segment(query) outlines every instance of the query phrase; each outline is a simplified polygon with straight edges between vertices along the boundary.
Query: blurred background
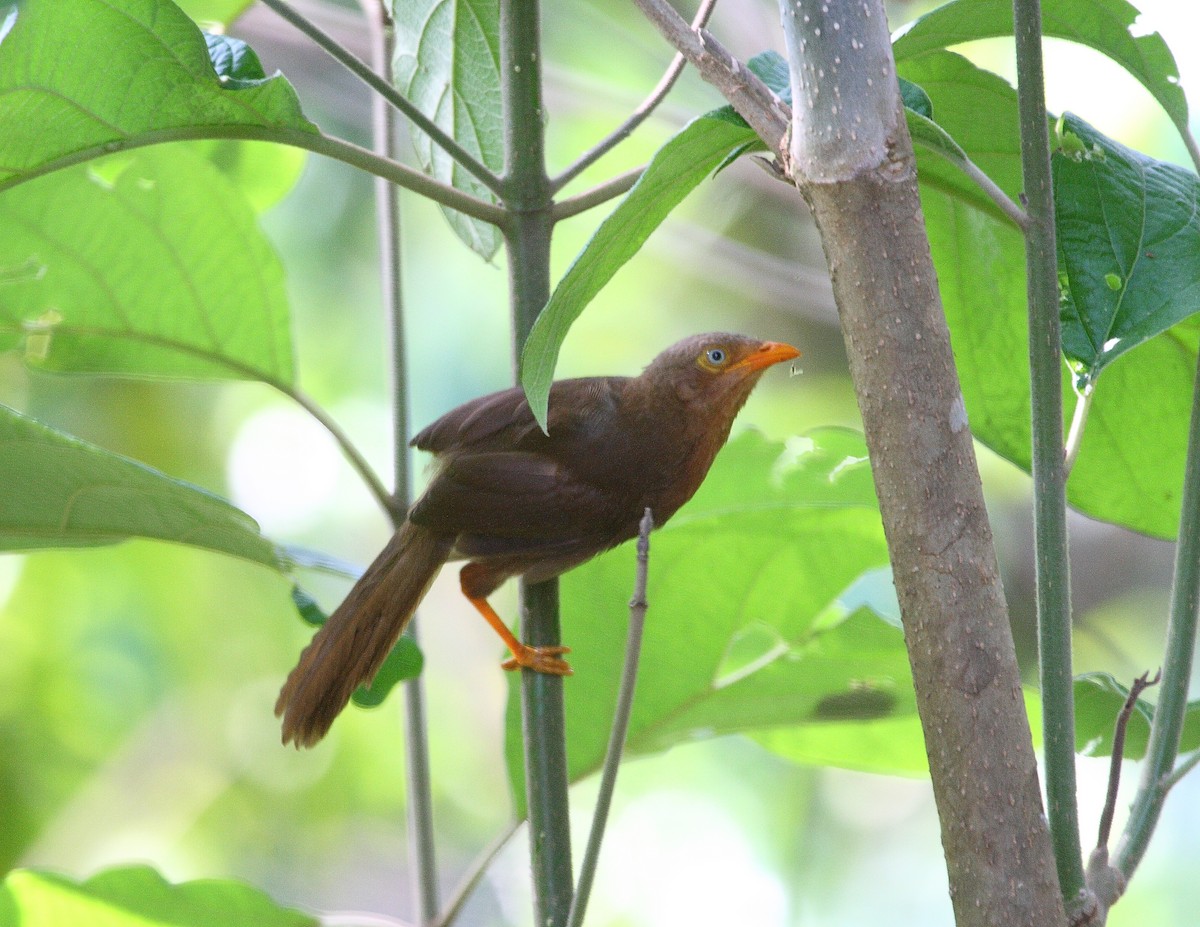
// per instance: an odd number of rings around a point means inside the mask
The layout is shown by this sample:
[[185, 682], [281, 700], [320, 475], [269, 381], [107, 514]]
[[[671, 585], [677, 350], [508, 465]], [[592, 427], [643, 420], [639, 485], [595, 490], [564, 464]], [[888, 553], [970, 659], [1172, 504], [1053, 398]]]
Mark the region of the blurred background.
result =
[[[302, 753], [280, 748], [273, 698], [310, 632], [296, 618], [287, 583], [259, 567], [199, 551], [145, 541], [108, 548], [0, 557], [0, 866], [45, 866], [82, 877], [111, 864], [146, 860], [174, 880], [229, 875], [262, 886], [282, 903], [326, 911], [365, 910], [405, 919], [411, 915], [399, 698], [372, 712], [349, 710], [318, 749]], [[623, 769], [591, 912], [593, 923], [693, 927], [743, 922], [764, 925], [948, 924], [952, 922], [929, 783], [792, 765], [741, 738], [724, 738], [632, 762]], [[635, 373], [662, 347], [692, 332], [722, 328], [795, 343], [804, 351], [802, 377], [767, 376], [738, 422], [781, 439], [819, 425], [859, 425], [819, 242], [799, 196], [744, 159], [700, 187], [591, 306], [567, 338], [558, 374]], [[0, 400], [79, 436], [222, 494], [257, 518], [268, 536], [366, 564], [385, 541], [387, 523], [326, 434], [300, 410], [262, 386], [67, 378], [31, 373], [12, 355], [0, 357]], [[295, 191], [263, 217], [288, 273], [301, 386], [336, 417], [381, 473], [391, 473], [386, 328], [380, 308], [371, 179], [343, 165], [310, 156]], [[421, 621], [444, 895], [512, 816], [501, 751], [504, 687], [495, 637], [463, 602], [450, 569], [428, 598]], [[473, 396], [508, 385], [512, 378], [504, 255], [488, 266], [460, 245], [436, 208], [408, 195], [402, 205], [409, 408], [415, 428]], [[557, 170], [615, 127], [656, 82], [671, 55], [630, 5], [583, 0], [547, 0], [544, 15], [550, 159]], [[1124, 680], [1160, 664], [1172, 546], [1076, 516], [1071, 537], [1077, 623], [1077, 671], [1104, 670]], [[1050, 109], [1070, 109], [1128, 145], [1186, 164], [1170, 123], [1139, 85], [1097, 54], [1052, 40], [1047, 58]], [[231, 29], [297, 86], [309, 117], [328, 131], [368, 145], [369, 96], [357, 82], [265, 8], [255, 7]], [[1178, 786], [1144, 866], [1109, 923], [1197, 924], [1200, 888], [1191, 877], [1200, 854], [1200, 776]], [[981, 464], [1026, 677], [1035, 680], [1029, 480], [983, 449]], [[642, 162], [689, 119], [724, 102], [689, 70], [655, 118], [567, 190], [575, 193]], [[531, 918], [522, 834], [498, 858], [463, 914], [464, 925], [524, 924]], [[710, 28], [742, 59], [781, 43], [775, 2], [722, 0]], [[1200, 58], [1190, 57], [1200, 15], [1191, 4], [1141, 0], [1143, 31], [1162, 31], [1181, 66], [1184, 88], [1200, 94]], [[368, 49], [356, 5], [297, 0], [295, 5], [365, 57]], [[1108, 760], [1079, 760], [1085, 841], [1095, 833]], [[555, 242], [555, 275], [561, 275], [602, 216], [603, 208], [561, 224]], [[965, 49], [980, 63], [1012, 78], [1009, 44], [996, 40]], [[572, 793], [581, 847], [596, 785], [588, 780]], [[328, 607], [335, 605], [346, 584], [314, 576], [306, 582]], [[894, 2], [894, 29], [931, 6]], [[513, 614], [515, 595], [508, 589], [495, 600], [502, 614]]]

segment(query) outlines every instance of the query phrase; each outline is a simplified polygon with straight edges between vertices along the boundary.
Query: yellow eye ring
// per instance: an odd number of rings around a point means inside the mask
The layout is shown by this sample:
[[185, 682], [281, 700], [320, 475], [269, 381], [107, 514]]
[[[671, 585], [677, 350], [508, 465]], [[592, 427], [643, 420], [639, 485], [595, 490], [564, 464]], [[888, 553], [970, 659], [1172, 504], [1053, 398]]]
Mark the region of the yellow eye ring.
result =
[[705, 350], [699, 359], [701, 364], [706, 367], [712, 369], [718, 369], [726, 365], [729, 359], [728, 351], [720, 347], [713, 347]]

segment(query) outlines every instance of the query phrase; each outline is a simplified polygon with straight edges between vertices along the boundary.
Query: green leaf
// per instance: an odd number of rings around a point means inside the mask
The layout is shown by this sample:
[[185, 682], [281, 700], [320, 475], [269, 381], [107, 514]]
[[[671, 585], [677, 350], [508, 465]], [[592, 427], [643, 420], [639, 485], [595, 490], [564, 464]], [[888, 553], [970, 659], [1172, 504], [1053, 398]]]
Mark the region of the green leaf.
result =
[[[418, 0], [390, 4], [395, 23], [394, 81], [398, 89], [464, 149], [489, 169], [498, 173], [504, 169], [503, 130], [499, 66], [499, 16], [497, 0]], [[412, 137], [423, 169], [432, 176], [486, 202], [495, 202], [495, 196], [423, 133], [414, 128]], [[488, 261], [499, 249], [500, 235], [496, 227], [446, 208], [442, 209], [460, 239]]]
[[1062, 118], [1063, 134], [1080, 140], [1082, 153], [1056, 153], [1052, 160], [1055, 188], [1056, 227], [1061, 263], [1070, 297], [1063, 308], [1063, 352], [1078, 365], [1078, 378], [1089, 385], [1110, 362], [1200, 310], [1200, 219], [1197, 215], [1200, 187], [1194, 174], [1179, 167], [1156, 160], [1117, 143], [1069, 113]]
[[[698, 495], [652, 538], [644, 648], [627, 749], [630, 754], [651, 753], [700, 738], [793, 725], [819, 725], [910, 716], [916, 709], [901, 631], [878, 617], [866, 603], [879, 598], [865, 593], [860, 579], [887, 566], [887, 554], [861, 436], [841, 430], [822, 430], [784, 448], [750, 432], [735, 439], [721, 453]], [[602, 760], [616, 696], [635, 570], [634, 546], [625, 545], [564, 576], [561, 591], [566, 639], [575, 673], [566, 683], [569, 775], [573, 781], [595, 770]], [[523, 798], [518, 685], [510, 680], [507, 737], [509, 770], [519, 804]], [[847, 766], [879, 769], [866, 746], [858, 755], [843, 754]]]
[[244, 198], [212, 164], [181, 145], [141, 149], [64, 171], [0, 195], [0, 268], [32, 268], [29, 273], [0, 282], [0, 349], [21, 345], [28, 363], [58, 371], [266, 380], [278, 384], [290, 384], [294, 371], [282, 266]]
[[[940, 159], [918, 152], [922, 205], [972, 431], [978, 439], [1023, 469], [1029, 470], [1029, 376], [1023, 239], [1012, 225], [973, 208], [953, 190], [957, 172]], [[1088, 515], [1161, 537], [1174, 537], [1177, 525], [1200, 322], [1192, 317], [1107, 366], [1095, 393], [1080, 451], [1067, 485], [1071, 505]], [[979, 167], [1013, 198], [1021, 189], [1015, 91], [1003, 81], [949, 52], [933, 52], [899, 64], [900, 73], [928, 91], [939, 121]], [[1076, 400], [1069, 371], [1063, 366], [1064, 401], [1068, 417]]]
[[169, 541], [230, 554], [279, 570], [283, 568], [276, 548], [261, 535], [253, 518], [213, 494], [139, 463], [88, 444], [0, 405], [0, 517], [0, 549], [21, 550], [102, 545], [137, 537]]
[[[1188, 132], [1188, 106], [1179, 81], [1178, 68], [1168, 46], [1158, 33], [1135, 34], [1138, 10], [1125, 0], [1044, 0], [1041, 6], [1043, 32], [1045, 36], [1069, 40], [1092, 48], [1120, 64], [1149, 91], [1162, 106], [1181, 133]], [[897, 61], [909, 59], [953, 45], [978, 39], [1013, 35], [1013, 14], [1011, 0], [952, 0], [916, 20], [898, 34], [892, 47]]]
[[395, 686], [400, 682], [417, 677], [421, 673], [423, 666], [423, 655], [418, 646], [411, 637], [401, 636], [386, 658], [369, 687], [361, 686], [354, 692], [352, 699], [355, 704], [363, 708], [375, 707], [381, 704]]
[[[1129, 688], [1106, 673], [1088, 673], [1075, 678], [1074, 688], [1076, 723], [1076, 750], [1085, 756], [1110, 756], [1112, 751], [1115, 722], [1130, 692]], [[1143, 698], [1138, 698], [1126, 729], [1124, 757], [1131, 760], [1141, 759], [1145, 754], [1154, 713], [1154, 705]], [[1200, 748], [1200, 700], [1188, 702], [1180, 746], [1180, 753], [1185, 754]]]
[[220, 80], [215, 72], [204, 37], [196, 25], [170, 0], [54, 0], [20, 5], [11, 31], [3, 38], [0, 53], [6, 66], [0, 72], [0, 190], [44, 173], [121, 148], [202, 135], [215, 136], [249, 128], [317, 132], [316, 127], [305, 119], [293, 88], [284, 78]]
[[252, 925], [256, 927], [317, 927], [316, 917], [278, 906], [263, 891], [233, 880], [202, 880], [173, 885], [149, 867], [133, 866], [105, 871], [81, 883], [57, 874], [27, 869], [11, 870], [0, 889], [0, 925], [10, 927], [58, 927], [62, 925], [87, 925], [91, 927], [210, 927], [215, 924]]
[[907, 110], [927, 120], [933, 120], [933, 113], [932, 102], [926, 92], [918, 85], [900, 77], [898, 82], [902, 101]]
[[521, 380], [537, 420], [544, 424], [550, 386], [558, 355], [569, 328], [610, 279], [634, 255], [673, 209], [733, 151], [757, 137], [732, 111], [717, 110], [695, 119], [656, 153], [633, 188], [600, 226], [560, 281], [532, 329], [521, 355]]

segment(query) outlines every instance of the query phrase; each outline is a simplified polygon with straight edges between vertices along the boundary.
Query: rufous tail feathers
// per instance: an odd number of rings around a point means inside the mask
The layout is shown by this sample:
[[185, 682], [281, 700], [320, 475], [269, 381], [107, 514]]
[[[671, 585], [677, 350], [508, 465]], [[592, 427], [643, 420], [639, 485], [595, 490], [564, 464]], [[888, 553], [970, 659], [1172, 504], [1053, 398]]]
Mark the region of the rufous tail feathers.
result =
[[450, 551], [451, 541], [424, 528], [405, 522], [305, 648], [281, 690], [274, 712], [282, 718], [282, 741], [309, 748], [323, 738], [360, 683], [369, 683], [404, 630]]

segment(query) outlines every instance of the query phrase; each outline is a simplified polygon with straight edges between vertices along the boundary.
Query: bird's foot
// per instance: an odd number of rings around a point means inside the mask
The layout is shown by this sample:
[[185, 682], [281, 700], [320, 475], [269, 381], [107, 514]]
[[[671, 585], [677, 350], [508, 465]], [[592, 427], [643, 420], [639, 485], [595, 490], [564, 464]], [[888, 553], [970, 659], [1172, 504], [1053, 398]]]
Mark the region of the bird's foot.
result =
[[547, 646], [535, 647], [522, 644], [513, 649], [513, 656], [501, 664], [505, 670], [513, 670], [524, 668], [549, 675], [562, 676], [573, 675], [573, 671], [568, 663], [559, 656], [570, 651], [570, 646]]

